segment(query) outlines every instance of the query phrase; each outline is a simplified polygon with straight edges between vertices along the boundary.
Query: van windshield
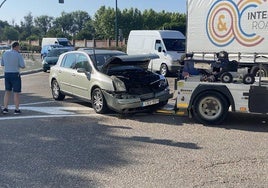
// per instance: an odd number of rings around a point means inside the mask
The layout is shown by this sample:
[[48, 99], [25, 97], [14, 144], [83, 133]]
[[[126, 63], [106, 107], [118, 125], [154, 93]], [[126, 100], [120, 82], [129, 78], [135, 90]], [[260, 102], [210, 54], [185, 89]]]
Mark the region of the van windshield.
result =
[[70, 43], [67, 41], [59, 41], [59, 44], [63, 46], [70, 46]]
[[167, 51], [180, 51], [185, 52], [185, 39], [163, 39], [163, 41], [165, 45]]

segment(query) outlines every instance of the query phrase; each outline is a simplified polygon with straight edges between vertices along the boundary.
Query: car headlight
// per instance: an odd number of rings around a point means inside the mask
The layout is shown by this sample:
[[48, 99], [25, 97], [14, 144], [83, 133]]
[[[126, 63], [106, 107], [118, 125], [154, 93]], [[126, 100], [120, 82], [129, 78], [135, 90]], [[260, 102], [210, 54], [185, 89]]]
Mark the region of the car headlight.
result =
[[44, 60], [42, 62], [43, 65], [48, 63]]
[[168, 80], [162, 75], [160, 75], [159, 87], [166, 87], [170, 84], [168, 84]]
[[112, 78], [114, 87], [117, 92], [125, 92], [126, 90], [126, 88], [124, 82], [117, 78], [118, 77], [112, 76], [110, 77]]

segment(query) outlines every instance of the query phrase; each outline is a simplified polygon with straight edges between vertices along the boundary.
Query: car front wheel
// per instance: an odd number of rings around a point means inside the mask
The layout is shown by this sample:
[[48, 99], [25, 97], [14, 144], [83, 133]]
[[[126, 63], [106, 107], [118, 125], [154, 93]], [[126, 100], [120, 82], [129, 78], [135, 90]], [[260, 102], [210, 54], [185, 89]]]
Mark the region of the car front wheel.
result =
[[51, 87], [52, 95], [55, 100], [63, 100], [65, 97], [64, 93], [63, 95], [62, 93], [59, 86], [58, 82], [55, 80], [53, 80], [52, 83]]
[[108, 109], [106, 101], [102, 92], [100, 88], [95, 88], [92, 93], [91, 102], [92, 100], [92, 106], [96, 113], [102, 114], [106, 112]]

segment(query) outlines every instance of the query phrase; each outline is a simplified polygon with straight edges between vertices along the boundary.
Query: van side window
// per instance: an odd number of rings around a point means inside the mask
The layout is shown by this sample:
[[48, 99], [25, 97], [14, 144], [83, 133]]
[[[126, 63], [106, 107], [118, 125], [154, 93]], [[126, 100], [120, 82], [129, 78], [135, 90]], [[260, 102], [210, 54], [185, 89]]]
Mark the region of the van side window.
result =
[[161, 46], [161, 49], [163, 49], [162, 45], [161, 40], [156, 40], [155, 45], [155, 50], [157, 50], [158, 51]]
[[76, 58], [75, 54], [69, 54], [65, 55], [64, 59], [61, 65], [61, 67], [68, 68], [73, 68], [74, 67]]

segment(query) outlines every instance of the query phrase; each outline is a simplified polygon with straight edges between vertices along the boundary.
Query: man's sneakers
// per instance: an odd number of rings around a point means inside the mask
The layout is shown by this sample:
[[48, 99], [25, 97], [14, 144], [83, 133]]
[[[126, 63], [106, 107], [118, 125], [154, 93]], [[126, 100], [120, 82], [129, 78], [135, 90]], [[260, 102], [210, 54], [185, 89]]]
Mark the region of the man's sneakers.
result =
[[[4, 108], [2, 111], [3, 114], [8, 114], [9, 112], [7, 108]], [[15, 109], [14, 114], [16, 115], [21, 114], [21, 111], [18, 109], [19, 110]]]
[[4, 108], [2, 111], [3, 114], [8, 114], [9, 112], [7, 108]]
[[21, 111], [16, 109], [15, 109], [14, 113], [15, 115], [20, 114], [21, 114]]

